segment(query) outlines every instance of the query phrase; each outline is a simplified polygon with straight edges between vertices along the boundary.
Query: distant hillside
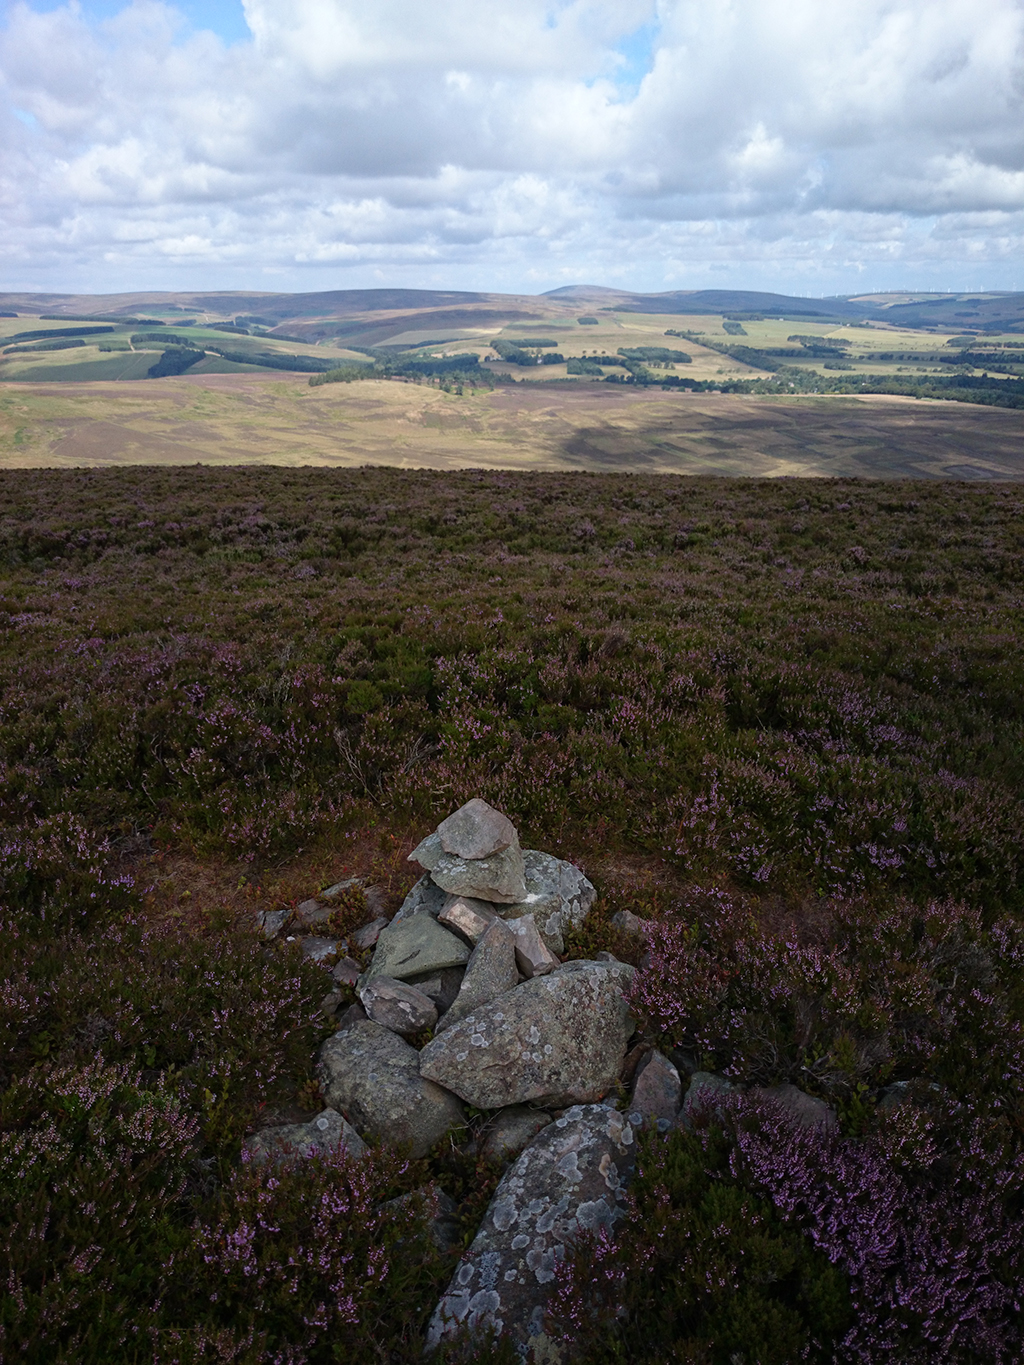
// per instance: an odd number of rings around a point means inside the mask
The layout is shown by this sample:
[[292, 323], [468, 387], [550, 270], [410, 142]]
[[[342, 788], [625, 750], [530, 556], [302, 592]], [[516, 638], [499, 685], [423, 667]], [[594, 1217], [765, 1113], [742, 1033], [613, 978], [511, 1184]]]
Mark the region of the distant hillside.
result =
[[663, 315], [761, 317], [800, 321], [854, 321], [883, 320], [901, 327], [969, 331], [1024, 331], [1024, 293], [920, 295], [897, 293], [820, 299], [749, 290], [678, 290], [655, 293], [638, 293], [596, 285], [572, 285], [535, 295], [388, 288], [290, 293], [243, 291], [195, 292], [139, 292], [107, 295], [0, 293], [0, 312], [115, 319], [142, 314], [173, 320], [177, 314], [219, 319], [244, 317], [266, 329], [312, 341], [344, 338], [373, 346], [403, 332], [420, 329], [497, 328], [507, 322], [565, 318], [580, 309]]

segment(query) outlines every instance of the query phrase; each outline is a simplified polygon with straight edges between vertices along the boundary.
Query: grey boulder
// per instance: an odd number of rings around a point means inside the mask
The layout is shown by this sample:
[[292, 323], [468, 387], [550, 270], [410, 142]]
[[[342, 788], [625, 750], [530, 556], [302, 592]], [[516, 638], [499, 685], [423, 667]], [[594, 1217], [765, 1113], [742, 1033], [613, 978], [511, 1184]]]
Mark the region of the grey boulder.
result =
[[257, 1164], [264, 1164], [271, 1161], [280, 1166], [291, 1166], [310, 1156], [328, 1154], [343, 1149], [349, 1156], [360, 1157], [366, 1152], [366, 1145], [342, 1115], [335, 1109], [327, 1108], [309, 1122], [302, 1124], [283, 1125], [262, 1130], [247, 1141], [246, 1148], [250, 1161]]
[[635, 1160], [634, 1132], [622, 1113], [596, 1105], [575, 1107], [539, 1132], [502, 1178], [477, 1235], [460, 1262], [428, 1328], [426, 1347], [428, 1353], [463, 1330], [471, 1337], [489, 1330], [510, 1338], [520, 1355], [542, 1363], [562, 1360], [565, 1346], [544, 1334], [544, 1312], [558, 1265], [581, 1232], [613, 1231], [624, 1214], [624, 1198]]
[[680, 1109], [682, 1090], [680, 1076], [675, 1065], [659, 1051], [652, 1051], [638, 1069], [634, 1085], [630, 1108], [631, 1117], [638, 1114], [640, 1120], [650, 1120], [668, 1127], [676, 1121]]
[[315, 899], [308, 899], [298, 904], [295, 910], [295, 918], [298, 924], [308, 928], [325, 924], [335, 912], [331, 906], [322, 904]]
[[464, 964], [469, 958], [470, 950], [462, 940], [444, 928], [428, 913], [421, 912], [406, 919], [391, 922], [380, 934], [365, 980], [369, 981], [378, 976], [388, 976], [401, 980]]
[[643, 935], [648, 929], [649, 921], [639, 917], [627, 910], [622, 910], [613, 915], [611, 919], [611, 925], [624, 935], [632, 937]]
[[515, 1105], [499, 1111], [480, 1146], [481, 1155], [487, 1159], [497, 1161], [507, 1161], [517, 1156], [531, 1139], [551, 1122], [551, 1115], [544, 1111], [525, 1106]]
[[443, 851], [462, 859], [473, 860], [485, 859], [518, 843], [518, 835], [515, 827], [508, 818], [480, 798], [473, 798], [442, 822], [436, 832]]
[[752, 1097], [768, 1101], [780, 1107], [793, 1125], [801, 1128], [820, 1129], [827, 1132], [837, 1132], [839, 1125], [837, 1116], [825, 1101], [807, 1094], [794, 1085], [786, 1083], [767, 1088], [756, 1088], [751, 1093]]
[[713, 1073], [698, 1071], [693, 1073], [679, 1115], [680, 1126], [688, 1131], [707, 1126], [710, 1122], [721, 1123], [725, 1115], [725, 1101], [727, 1096], [737, 1092], [737, 1087], [726, 1079]]
[[532, 913], [545, 944], [555, 954], [564, 953], [564, 935], [572, 927], [580, 927], [596, 899], [596, 890], [579, 868], [569, 862], [535, 850], [527, 850], [523, 852], [525, 893], [512, 904], [502, 907], [499, 912], [507, 921]]
[[569, 962], [550, 974], [526, 982], [473, 1012], [433, 1038], [420, 1053], [421, 1075], [447, 1088], [475, 1107], [491, 1109], [532, 1101], [553, 1107], [592, 1102], [604, 1096], [616, 1082], [634, 1025], [625, 996], [635, 970], [624, 963]]
[[262, 911], [256, 912], [255, 917], [256, 926], [265, 938], [272, 939], [282, 930], [291, 918], [292, 912], [290, 908], [271, 911]]
[[517, 985], [519, 978], [516, 962], [516, 948], [515, 937], [507, 925], [500, 920], [495, 920], [473, 950], [458, 995], [438, 1024], [438, 1032], [446, 1030], [479, 1007], [514, 989]]
[[401, 1035], [414, 1035], [434, 1026], [437, 1022], [438, 1012], [432, 1000], [416, 987], [390, 977], [380, 976], [374, 978], [360, 991], [360, 999], [369, 1019]]
[[414, 1159], [425, 1155], [434, 1143], [463, 1121], [463, 1108], [455, 1096], [419, 1074], [419, 1054], [408, 1043], [381, 1025], [368, 1020], [358, 1021], [326, 1040], [319, 1051], [317, 1074], [323, 1094], [331, 1106], [346, 1113], [360, 1133], [410, 1145]]

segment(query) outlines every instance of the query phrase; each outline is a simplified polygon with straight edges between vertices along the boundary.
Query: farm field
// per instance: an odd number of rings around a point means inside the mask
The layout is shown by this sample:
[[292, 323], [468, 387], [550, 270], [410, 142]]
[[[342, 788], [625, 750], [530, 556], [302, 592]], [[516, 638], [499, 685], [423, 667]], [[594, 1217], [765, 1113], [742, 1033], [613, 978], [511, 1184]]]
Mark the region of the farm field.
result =
[[820, 300], [719, 291], [649, 295], [583, 287], [530, 296], [403, 290], [340, 291], [310, 295], [137, 295], [90, 298], [0, 295], [0, 329], [0, 382], [78, 383], [281, 370], [314, 374], [340, 368], [348, 377], [398, 373], [441, 386], [445, 376], [491, 386], [529, 378], [532, 382], [615, 383], [744, 391], [888, 391], [941, 397], [943, 389], [956, 388], [959, 400], [1009, 406], [1023, 405], [1022, 295], [919, 296], [899, 295]]
[[411, 383], [384, 379], [309, 387], [306, 375], [192, 374], [130, 383], [0, 385], [0, 468], [85, 467], [132, 464], [260, 464], [346, 466], [370, 464], [443, 469], [471, 466], [527, 470], [631, 470], [670, 473], [772, 476], [844, 476], [1015, 480], [1024, 476], [1024, 410], [891, 396], [693, 394], [619, 385], [521, 383], [457, 392]]
[[[455, 1202], [457, 1239], [468, 1244], [502, 1172], [478, 1153], [485, 1111], [417, 1162], [378, 1145], [364, 1162], [327, 1158], [282, 1171], [241, 1160], [247, 1134], [320, 1111], [314, 1052], [334, 1028], [327, 972], [285, 939], [264, 940], [255, 921], [347, 876], [366, 877], [392, 913], [418, 874], [405, 856], [438, 819], [477, 794], [510, 814], [526, 844], [574, 861], [595, 883], [599, 900], [566, 956], [610, 952], [636, 966], [634, 1046], [661, 1048], [683, 1072], [724, 1076], [742, 1092], [691, 1130], [644, 1134], [630, 1217], [616, 1249], [582, 1243], [557, 1273], [551, 1320], [584, 1365], [639, 1359], [930, 1365], [1015, 1365], [1024, 1355], [1018, 1288], [1024, 1280], [1024, 496], [1012, 482], [834, 478], [740, 479], [601, 469], [625, 425], [653, 412], [698, 414], [704, 430], [760, 409], [747, 397], [624, 392], [609, 384], [590, 469], [324, 468], [153, 465], [0, 469], [0, 1283], [0, 1356], [38, 1365], [318, 1365], [422, 1361], [424, 1328], [456, 1261], [432, 1242], [419, 1192], [435, 1181]], [[388, 382], [304, 388], [300, 379], [229, 375], [91, 387], [4, 388], [4, 402], [38, 401], [18, 450], [74, 415], [145, 435], [190, 413], [224, 438], [242, 403], [266, 446], [265, 404], [297, 441], [316, 412], [401, 426], [388, 403], [418, 401], [417, 415], [515, 410], [501, 441], [536, 418], [538, 451], [554, 428], [535, 388], [462, 396]], [[940, 439], [927, 414], [958, 421], [967, 462], [971, 428], [1018, 433], [1019, 412], [901, 400], [770, 400], [775, 412], [907, 422], [907, 470]], [[836, 1129], [786, 1130], [756, 1091], [790, 1083], [832, 1107]], [[327, 928], [341, 937], [370, 917], [363, 889], [352, 887]], [[611, 924], [620, 909], [650, 921], [643, 945]], [[512, 1363], [503, 1349], [468, 1348], [464, 1360]]]

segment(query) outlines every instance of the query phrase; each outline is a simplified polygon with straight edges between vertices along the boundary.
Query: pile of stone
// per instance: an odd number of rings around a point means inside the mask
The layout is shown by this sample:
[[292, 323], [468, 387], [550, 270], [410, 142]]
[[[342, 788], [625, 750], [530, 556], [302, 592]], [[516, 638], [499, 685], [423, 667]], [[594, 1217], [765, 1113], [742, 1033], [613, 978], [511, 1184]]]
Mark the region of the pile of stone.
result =
[[[328, 1108], [310, 1123], [266, 1130], [250, 1143], [250, 1159], [282, 1161], [341, 1147], [358, 1157], [370, 1138], [405, 1144], [417, 1158], [467, 1121], [466, 1106], [488, 1113], [476, 1149], [491, 1159], [510, 1161], [475, 1239], [459, 1263], [429, 1327], [428, 1349], [461, 1331], [488, 1329], [508, 1335], [522, 1354], [557, 1361], [561, 1349], [544, 1336], [544, 1310], [557, 1265], [580, 1230], [612, 1229], [623, 1215], [624, 1195], [633, 1170], [636, 1126], [689, 1127], [714, 1115], [732, 1086], [722, 1078], [696, 1072], [685, 1094], [677, 1066], [658, 1051], [629, 1046], [635, 1027], [626, 998], [635, 969], [603, 953], [598, 960], [561, 962], [567, 931], [581, 925], [596, 899], [594, 887], [574, 864], [521, 847], [508, 817], [476, 798], [447, 818], [410, 855], [426, 871], [390, 922], [382, 913], [345, 943], [330, 939], [329, 957], [343, 951], [374, 952], [365, 971], [350, 957], [333, 967], [334, 980], [354, 986], [360, 1003], [347, 1008], [318, 1056], [318, 1077]], [[825, 1106], [789, 1086], [771, 1097], [789, 1106], [800, 1122], [832, 1121]], [[421, 1192], [437, 1210], [431, 1233], [443, 1245], [455, 1210], [442, 1190]], [[309, 929], [327, 921], [321, 906], [350, 885], [343, 883], [298, 908], [297, 920]], [[643, 924], [625, 911], [613, 920], [624, 933], [643, 934]], [[619, 1112], [619, 1095], [632, 1094], [624, 1112]]]
[[494, 1113], [487, 1140], [507, 1153], [514, 1144], [513, 1132], [525, 1139], [557, 1109], [600, 1100], [616, 1085], [633, 1028], [624, 994], [634, 970], [622, 962], [560, 962], [566, 931], [581, 924], [596, 898], [593, 886], [576, 866], [547, 854], [520, 848], [516, 829], [505, 816], [477, 798], [454, 813], [416, 848], [410, 858], [427, 869], [391, 922], [379, 931], [371, 963], [355, 982], [360, 1005], [349, 1010], [319, 1055], [319, 1080], [329, 1105], [349, 1118], [361, 1135], [406, 1143], [416, 1157], [425, 1154], [442, 1136], [465, 1123], [465, 1105]]

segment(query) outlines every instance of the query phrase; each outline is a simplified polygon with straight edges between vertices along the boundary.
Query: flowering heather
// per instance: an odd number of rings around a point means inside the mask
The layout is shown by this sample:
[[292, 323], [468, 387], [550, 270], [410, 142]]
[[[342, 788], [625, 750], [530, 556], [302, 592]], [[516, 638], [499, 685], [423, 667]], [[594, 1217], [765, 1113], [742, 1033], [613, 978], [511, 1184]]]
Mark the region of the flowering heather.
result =
[[[282, 1174], [241, 1164], [242, 1138], [261, 1122], [318, 1108], [311, 1058], [324, 1035], [324, 970], [258, 938], [240, 908], [251, 889], [280, 881], [292, 902], [349, 861], [345, 848], [386, 850], [393, 896], [412, 880], [401, 854], [444, 813], [477, 794], [509, 812], [527, 842], [581, 862], [601, 896], [572, 953], [609, 949], [640, 964], [633, 1007], [646, 1041], [747, 1087], [792, 1082], [836, 1108], [841, 1133], [816, 1145], [750, 1101], [725, 1126], [651, 1145], [626, 1243], [651, 1275], [629, 1278], [614, 1247], [584, 1247], [559, 1300], [585, 1354], [590, 1323], [602, 1323], [610, 1358], [894, 1360], [1019, 1360], [1020, 1153], [1024, 1135], [1024, 699], [1021, 498], [1012, 487], [367, 470], [195, 469], [0, 473], [0, 1210], [0, 1358], [33, 1362], [240, 1361], [413, 1360], [448, 1266], [425, 1246], [418, 1214], [396, 1235], [382, 1204], [437, 1177], [463, 1205], [468, 1236], [495, 1177], [451, 1147], [405, 1169], [379, 1156], [359, 1173], [340, 1162]], [[639, 946], [609, 924], [622, 907], [653, 921]], [[174, 880], [182, 863], [194, 870], [195, 901]]]

